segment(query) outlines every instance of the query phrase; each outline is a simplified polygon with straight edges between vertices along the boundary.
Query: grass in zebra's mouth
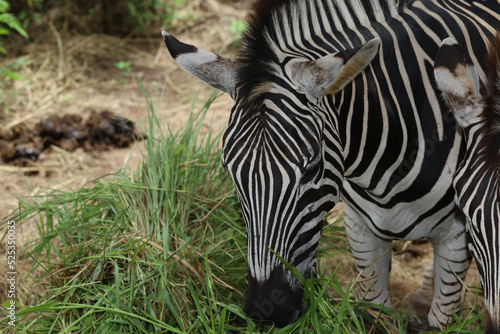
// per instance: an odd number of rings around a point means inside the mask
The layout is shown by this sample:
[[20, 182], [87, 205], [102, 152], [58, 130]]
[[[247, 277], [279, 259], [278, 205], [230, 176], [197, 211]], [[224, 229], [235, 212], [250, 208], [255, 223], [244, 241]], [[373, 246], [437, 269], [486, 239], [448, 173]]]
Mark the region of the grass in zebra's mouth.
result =
[[[199, 131], [206, 112], [215, 98], [215, 93], [180, 131], [162, 130], [156, 117], [155, 104], [144, 91], [149, 109], [149, 124], [144, 131], [149, 139], [144, 144], [142, 161], [134, 172], [125, 168], [86, 187], [73, 191], [59, 191], [48, 195], [21, 199], [18, 209], [9, 217], [19, 222], [36, 219], [41, 238], [25, 246], [23, 255], [33, 258], [33, 268], [37, 267], [40, 277], [31, 280], [48, 280], [47, 290], [20, 301], [16, 333], [38, 332], [127, 333], [350, 333], [407, 333], [407, 315], [402, 311], [376, 307], [356, 297], [353, 277], [344, 282], [339, 278], [343, 267], [324, 260], [334, 255], [345, 258], [349, 256], [341, 221], [341, 212], [334, 213], [325, 227], [319, 253], [318, 277], [304, 282], [306, 311], [298, 321], [282, 329], [258, 327], [249, 321], [242, 325], [236, 321], [237, 317], [246, 318], [241, 308], [246, 290], [246, 234], [231, 180], [220, 164], [219, 135], [211, 133], [201, 136]], [[472, 320], [458, 320], [449, 331], [466, 326], [477, 329], [479, 316], [474, 308]], [[0, 322], [0, 330], [8, 333], [7, 322]]]

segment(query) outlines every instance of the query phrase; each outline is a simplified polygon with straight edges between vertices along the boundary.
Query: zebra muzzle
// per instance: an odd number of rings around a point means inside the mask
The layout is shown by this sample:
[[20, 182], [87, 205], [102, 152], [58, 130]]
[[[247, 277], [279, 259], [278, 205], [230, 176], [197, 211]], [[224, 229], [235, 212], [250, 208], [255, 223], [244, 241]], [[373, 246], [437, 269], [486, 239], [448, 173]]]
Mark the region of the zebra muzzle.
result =
[[302, 288], [292, 289], [285, 278], [285, 272], [281, 266], [273, 270], [269, 278], [263, 282], [259, 282], [250, 275], [248, 280], [249, 284], [247, 298], [243, 309], [249, 318], [259, 325], [267, 325], [273, 323], [280, 328], [296, 321], [302, 315], [302, 302], [303, 292]]

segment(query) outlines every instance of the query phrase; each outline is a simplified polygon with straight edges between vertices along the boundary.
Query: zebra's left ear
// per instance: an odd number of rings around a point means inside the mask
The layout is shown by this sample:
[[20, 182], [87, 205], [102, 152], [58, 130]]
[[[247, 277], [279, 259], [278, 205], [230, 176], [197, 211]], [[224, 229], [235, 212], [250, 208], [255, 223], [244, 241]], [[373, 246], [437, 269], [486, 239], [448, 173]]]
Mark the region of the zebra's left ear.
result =
[[380, 38], [374, 38], [366, 43], [360, 48], [340, 51], [311, 61], [297, 61], [290, 64], [288, 71], [293, 82], [297, 85], [299, 92], [304, 93], [311, 102], [316, 103], [323, 96], [329, 94], [334, 95], [341, 90], [366, 68], [378, 53], [380, 45]]
[[478, 116], [484, 108], [484, 103], [480, 93], [480, 88], [479, 77], [471, 59], [467, 52], [452, 38], [446, 38], [442, 43], [435, 58], [434, 68], [434, 72], [437, 85], [440, 90], [445, 101], [452, 110], [458, 123], [462, 127], [466, 127], [472, 123], [476, 122]]
[[161, 31], [167, 48], [174, 59], [183, 69], [209, 84], [213, 87], [229, 94], [234, 100], [235, 94], [235, 86], [237, 67], [236, 62], [203, 49], [187, 44], [181, 42], [165, 31]]

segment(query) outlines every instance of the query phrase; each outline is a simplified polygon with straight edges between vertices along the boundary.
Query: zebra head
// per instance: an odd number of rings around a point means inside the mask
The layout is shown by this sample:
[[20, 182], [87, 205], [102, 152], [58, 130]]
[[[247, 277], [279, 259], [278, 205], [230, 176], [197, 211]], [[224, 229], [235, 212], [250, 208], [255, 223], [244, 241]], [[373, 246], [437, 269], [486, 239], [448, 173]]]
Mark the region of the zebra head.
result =
[[327, 108], [334, 109], [332, 96], [348, 84], [368, 65], [378, 52], [380, 42], [377, 38], [356, 49], [340, 51], [314, 60], [290, 57], [281, 62], [263, 62], [240, 58], [231, 60], [210, 52], [182, 43], [164, 31], [164, 39], [169, 52], [182, 68], [216, 88], [230, 94], [235, 103], [232, 109], [228, 127], [223, 138], [222, 163], [229, 172], [234, 182], [247, 228], [248, 244], [249, 287], [244, 309], [249, 317], [259, 322], [273, 321], [279, 327], [296, 321], [302, 312], [302, 291], [299, 281], [281, 262], [275, 254], [279, 255], [298, 270], [306, 279], [315, 272], [317, 248], [323, 221], [327, 213], [339, 199], [343, 169], [342, 145], [331, 112], [326, 112]]
[[467, 229], [471, 238], [469, 247], [477, 263], [485, 300], [485, 333], [500, 333], [500, 32], [498, 32], [496, 38], [490, 45], [485, 63], [489, 75], [484, 94], [480, 94], [479, 78], [472, 61], [466, 51], [450, 38], [444, 40], [437, 54], [434, 65], [436, 81], [445, 101], [453, 112], [458, 123], [463, 129], [467, 150], [464, 159], [454, 175], [455, 201], [467, 218]]

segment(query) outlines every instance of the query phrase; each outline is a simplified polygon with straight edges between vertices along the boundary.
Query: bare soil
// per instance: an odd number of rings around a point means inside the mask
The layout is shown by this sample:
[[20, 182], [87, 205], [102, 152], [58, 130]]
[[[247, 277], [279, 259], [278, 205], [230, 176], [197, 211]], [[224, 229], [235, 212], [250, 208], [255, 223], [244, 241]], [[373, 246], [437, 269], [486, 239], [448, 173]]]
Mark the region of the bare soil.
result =
[[[129, 61], [132, 75], [141, 81], [155, 105], [160, 121], [166, 127], [177, 128], [186, 122], [195, 99], [195, 110], [210, 95], [211, 88], [181, 70], [169, 55], [165, 47], [158, 27], [157, 37], [149, 39], [121, 39], [103, 35], [76, 35], [70, 32], [51, 30], [36, 43], [25, 47], [26, 58], [30, 63], [21, 70], [23, 79], [15, 84], [17, 94], [9, 109], [11, 114], [0, 121], [0, 129], [4, 143], [11, 144], [11, 156], [17, 155], [13, 145], [16, 131], [23, 132], [39, 151], [36, 160], [29, 156], [13, 159], [18, 163], [0, 162], [0, 217], [7, 217], [17, 205], [18, 197], [49, 192], [55, 189], [74, 189], [91, 184], [94, 179], [115, 172], [121, 168], [134, 169], [140, 161], [139, 148], [129, 140], [119, 148], [111, 142], [98, 148], [82, 141], [73, 141], [59, 134], [59, 144], [35, 137], [51, 126], [47, 122], [57, 120], [60, 124], [71, 123], [80, 124], [77, 131], [91, 132], [87, 125], [93, 118], [101, 117], [101, 123], [96, 122], [102, 133], [102, 120], [117, 117], [125, 122], [129, 119], [138, 123], [139, 129], [147, 122], [147, 104], [143, 93], [131, 77], [113, 65], [120, 61]], [[190, 20], [179, 24], [173, 33], [183, 41], [231, 57], [236, 51], [234, 34], [228, 28], [233, 20], [244, 20], [250, 2], [242, 0], [230, 3], [209, 0], [194, 2], [190, 9], [194, 14]], [[420, 285], [423, 273], [432, 256], [432, 248], [428, 242], [410, 243], [395, 243], [391, 280], [391, 296], [394, 307], [399, 308]], [[213, 103], [206, 119], [205, 130], [222, 131], [226, 126], [232, 101], [225, 93]], [[357, 276], [352, 255], [319, 259], [330, 269], [342, 263], [337, 276], [347, 286]], [[24, 278], [31, 263], [20, 258], [19, 263], [21, 296], [27, 297], [31, 293], [29, 280]], [[37, 236], [34, 225], [24, 224], [18, 234], [18, 241], [25, 243]], [[477, 271], [473, 265], [466, 283], [474, 288], [478, 286]], [[474, 299], [469, 292], [467, 305], [474, 304]], [[123, 138], [115, 138], [114, 143], [124, 143]], [[335, 209], [340, 213], [343, 207], [340, 203]], [[0, 293], [7, 287], [1, 282]], [[5, 240], [0, 249], [5, 250]]]

